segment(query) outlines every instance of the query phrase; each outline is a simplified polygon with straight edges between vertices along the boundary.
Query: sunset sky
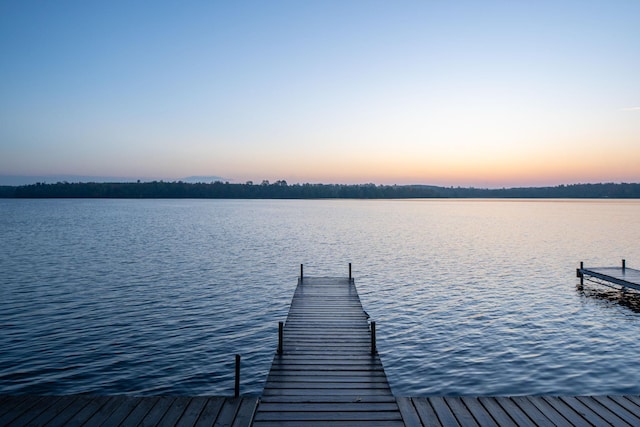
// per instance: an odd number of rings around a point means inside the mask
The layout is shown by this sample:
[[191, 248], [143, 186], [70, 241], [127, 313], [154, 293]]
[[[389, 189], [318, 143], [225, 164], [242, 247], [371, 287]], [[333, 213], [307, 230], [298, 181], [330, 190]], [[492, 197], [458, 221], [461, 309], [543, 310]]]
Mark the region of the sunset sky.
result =
[[0, 2], [0, 175], [71, 175], [173, 180], [191, 176], [218, 176], [236, 182], [284, 179], [289, 182], [422, 184], [487, 187], [553, 185], [586, 182], [640, 182], [640, 1], [443, 1], [186, 1], [20, 1]]

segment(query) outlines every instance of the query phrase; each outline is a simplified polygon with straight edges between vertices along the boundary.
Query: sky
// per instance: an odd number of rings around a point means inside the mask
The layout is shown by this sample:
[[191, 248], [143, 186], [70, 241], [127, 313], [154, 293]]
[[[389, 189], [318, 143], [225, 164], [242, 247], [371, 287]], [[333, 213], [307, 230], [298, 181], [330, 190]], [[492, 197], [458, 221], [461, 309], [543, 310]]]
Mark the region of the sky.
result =
[[64, 1], [0, 0], [0, 176], [91, 176], [175, 180], [190, 176], [217, 176], [233, 182], [285, 180], [289, 183], [332, 183], [421, 184], [496, 188], [598, 182], [640, 182], [640, 0], [528, 1], [360, 1], [348, 0], [298, 1]]

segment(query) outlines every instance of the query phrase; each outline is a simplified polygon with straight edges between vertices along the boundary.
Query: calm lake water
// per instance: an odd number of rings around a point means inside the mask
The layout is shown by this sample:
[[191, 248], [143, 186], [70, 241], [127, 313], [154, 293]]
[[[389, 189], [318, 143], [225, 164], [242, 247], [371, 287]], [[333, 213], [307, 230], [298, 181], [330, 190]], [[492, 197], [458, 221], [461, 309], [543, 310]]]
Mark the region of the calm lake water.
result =
[[0, 393], [232, 395], [234, 354], [242, 354], [242, 394], [260, 395], [277, 345], [277, 322], [285, 320], [301, 263], [309, 276], [346, 276], [349, 261], [365, 309], [377, 323], [378, 347], [393, 391], [398, 395], [640, 394], [640, 298], [590, 284], [578, 291], [575, 270], [581, 260], [588, 266], [618, 265], [624, 257], [629, 267], [640, 267], [640, 201], [416, 200], [384, 201], [342, 200], [315, 201], [251, 200], [0, 200]]

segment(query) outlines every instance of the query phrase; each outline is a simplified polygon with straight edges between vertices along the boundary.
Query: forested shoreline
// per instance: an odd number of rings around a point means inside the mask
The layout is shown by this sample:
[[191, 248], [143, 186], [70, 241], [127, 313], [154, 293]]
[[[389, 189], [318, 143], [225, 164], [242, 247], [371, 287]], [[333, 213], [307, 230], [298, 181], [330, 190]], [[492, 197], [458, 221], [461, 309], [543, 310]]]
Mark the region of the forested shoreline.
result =
[[283, 181], [272, 183], [265, 181], [259, 184], [248, 182], [243, 184], [226, 182], [196, 183], [154, 181], [146, 182], [96, 183], [92, 182], [80, 183], [58, 182], [16, 186], [0, 186], [0, 197], [5, 198], [177, 198], [229, 199], [374, 199], [423, 198], [622, 198], [640, 198], [640, 183], [608, 183], [563, 185], [551, 187], [531, 187], [492, 189], [430, 186], [424, 185], [386, 185], [364, 184], [351, 185], [339, 184], [296, 184], [290, 185]]

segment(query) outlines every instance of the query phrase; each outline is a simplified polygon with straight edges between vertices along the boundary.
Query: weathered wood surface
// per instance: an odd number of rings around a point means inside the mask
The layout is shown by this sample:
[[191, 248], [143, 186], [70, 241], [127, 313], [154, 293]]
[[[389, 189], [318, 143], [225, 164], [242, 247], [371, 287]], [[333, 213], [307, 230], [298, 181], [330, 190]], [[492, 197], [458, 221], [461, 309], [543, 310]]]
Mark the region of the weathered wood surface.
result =
[[298, 285], [293, 297], [283, 333], [283, 354], [276, 354], [254, 420], [254, 426], [311, 426], [404, 425], [396, 400], [392, 394], [381, 362], [377, 353], [371, 354], [371, 339], [368, 317], [363, 309], [353, 281], [333, 278], [304, 278]]
[[640, 290], [640, 270], [630, 268], [614, 267], [595, 267], [591, 268], [581, 268], [577, 270], [587, 279], [590, 277], [601, 280], [600, 281], [612, 283], [621, 286], [631, 288], [636, 290]]
[[0, 426], [178, 426], [250, 426], [258, 403], [258, 397], [227, 398], [223, 397], [152, 397], [72, 395], [66, 396], [41, 396], [23, 395], [21, 396], [0, 396]]
[[433, 427], [458, 426], [478, 426], [482, 427], [511, 426], [561, 426], [565, 427], [578, 426], [640, 426], [640, 396], [602, 396], [578, 397], [522, 396], [520, 397], [449, 397], [397, 398], [398, 405], [407, 426]]

